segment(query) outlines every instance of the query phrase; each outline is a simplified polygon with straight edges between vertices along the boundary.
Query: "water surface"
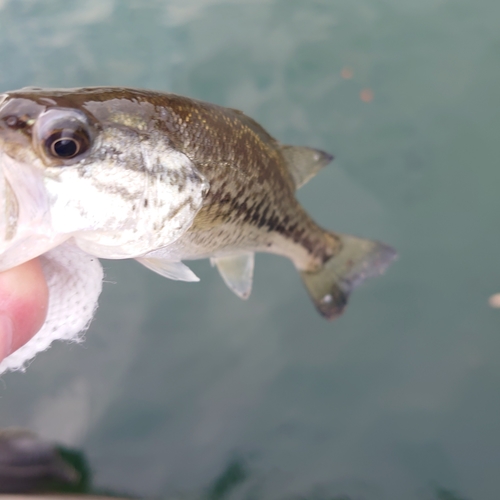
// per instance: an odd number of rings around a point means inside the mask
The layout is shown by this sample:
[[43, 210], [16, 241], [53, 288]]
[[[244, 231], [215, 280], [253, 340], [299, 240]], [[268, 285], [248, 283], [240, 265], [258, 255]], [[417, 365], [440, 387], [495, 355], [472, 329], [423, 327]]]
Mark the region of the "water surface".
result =
[[355, 293], [345, 316], [331, 324], [317, 316], [291, 263], [274, 256], [257, 256], [253, 296], [245, 303], [234, 296], [207, 262], [194, 263], [200, 284], [170, 282], [131, 262], [105, 262], [106, 282], [97, 315], [82, 346], [60, 344], [38, 357], [24, 374], [5, 375], [0, 388], [0, 424], [28, 426], [46, 438], [83, 450], [93, 468], [95, 486], [146, 496], [170, 497], [177, 493], [214, 498], [369, 500], [497, 499], [500, 458], [500, 311], [488, 306], [488, 297], [500, 291], [499, 169], [500, 95], [500, 3], [495, 0], [246, 0], [89, 0], [85, 2], [0, 0], [0, 91], [28, 85], [62, 87], [93, 85], [124, 85], [171, 91], [245, 110], [282, 142], [310, 145], [335, 153], [336, 161], [300, 191], [298, 197], [318, 222], [332, 229], [387, 241], [398, 249], [401, 258], [382, 279], [372, 280]]

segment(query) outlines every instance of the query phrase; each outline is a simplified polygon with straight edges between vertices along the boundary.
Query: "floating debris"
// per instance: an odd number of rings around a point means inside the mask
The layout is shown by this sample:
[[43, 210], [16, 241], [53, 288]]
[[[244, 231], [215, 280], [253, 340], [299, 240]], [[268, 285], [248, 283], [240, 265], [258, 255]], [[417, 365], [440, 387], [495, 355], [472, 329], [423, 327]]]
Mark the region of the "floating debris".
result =
[[489, 302], [489, 305], [493, 308], [500, 308], [500, 293], [496, 293], [496, 294], [491, 295], [488, 302]]
[[360, 95], [360, 99], [364, 102], [368, 103], [374, 100], [374, 94], [372, 90], [368, 88], [364, 88], [366, 89], [361, 90]]
[[344, 67], [341, 71], [341, 77], [344, 79], [352, 79], [353, 77], [353, 71], [352, 69], [348, 67]]

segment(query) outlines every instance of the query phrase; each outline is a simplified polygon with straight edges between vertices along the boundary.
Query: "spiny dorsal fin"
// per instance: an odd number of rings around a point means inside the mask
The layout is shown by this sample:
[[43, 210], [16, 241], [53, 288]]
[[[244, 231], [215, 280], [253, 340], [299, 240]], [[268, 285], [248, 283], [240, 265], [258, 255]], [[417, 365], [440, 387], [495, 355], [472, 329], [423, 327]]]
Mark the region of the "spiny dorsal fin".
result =
[[171, 261], [157, 258], [139, 257], [135, 259], [149, 269], [167, 278], [174, 280], [193, 282], [199, 281], [199, 279], [189, 267], [179, 261]]
[[210, 259], [212, 264], [217, 266], [220, 274], [227, 286], [237, 295], [243, 299], [247, 299], [250, 295], [252, 286], [254, 263], [254, 253], [244, 253], [242, 254], [220, 257], [214, 257]]
[[281, 151], [284, 157], [297, 189], [306, 183], [332, 160], [333, 156], [325, 152], [311, 148], [285, 145], [281, 147]]

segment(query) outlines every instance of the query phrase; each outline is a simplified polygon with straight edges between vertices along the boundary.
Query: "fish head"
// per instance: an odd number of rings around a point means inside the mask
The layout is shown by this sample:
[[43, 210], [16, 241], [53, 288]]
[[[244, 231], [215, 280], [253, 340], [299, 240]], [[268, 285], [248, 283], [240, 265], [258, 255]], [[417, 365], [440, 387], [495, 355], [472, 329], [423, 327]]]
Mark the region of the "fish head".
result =
[[28, 88], [0, 94], [0, 270], [14, 266], [37, 256], [71, 238], [85, 251], [102, 258], [131, 258], [168, 245], [181, 236], [191, 225], [209, 189], [208, 183], [188, 157], [173, 146], [160, 118], [164, 113], [157, 101], [149, 103], [144, 93], [138, 96], [122, 89], [99, 89], [47, 90]]

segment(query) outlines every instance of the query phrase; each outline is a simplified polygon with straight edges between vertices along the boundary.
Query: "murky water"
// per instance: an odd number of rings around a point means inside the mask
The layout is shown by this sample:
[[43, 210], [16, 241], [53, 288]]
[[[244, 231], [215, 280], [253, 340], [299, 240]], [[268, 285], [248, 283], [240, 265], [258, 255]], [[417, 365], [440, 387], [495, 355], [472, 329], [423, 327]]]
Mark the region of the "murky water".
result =
[[489, 296], [500, 291], [499, 168], [500, 98], [500, 2], [493, 0], [231, 0], [104, 0], [70, 1], [0, 0], [0, 91], [30, 85], [45, 86], [124, 85], [171, 91], [245, 110], [281, 141], [319, 147], [336, 154], [336, 162], [301, 190], [298, 197], [319, 223], [336, 230], [384, 240], [397, 248], [401, 257], [386, 275], [357, 291], [345, 316], [333, 323], [324, 322], [315, 312], [291, 264], [277, 257], [258, 256], [253, 296], [245, 303], [236, 298], [206, 261], [193, 265], [201, 284], [170, 282], [131, 262], [105, 262], [107, 279], [100, 309], [83, 346], [60, 344], [38, 357], [25, 374], [4, 375], [0, 392], [0, 426], [19, 425], [34, 429], [44, 437], [83, 450], [93, 469], [95, 486], [142, 495], [256, 499], [314, 498], [343, 500], [498, 499], [500, 457], [500, 311], [488, 306]]

